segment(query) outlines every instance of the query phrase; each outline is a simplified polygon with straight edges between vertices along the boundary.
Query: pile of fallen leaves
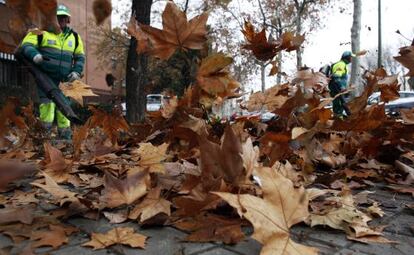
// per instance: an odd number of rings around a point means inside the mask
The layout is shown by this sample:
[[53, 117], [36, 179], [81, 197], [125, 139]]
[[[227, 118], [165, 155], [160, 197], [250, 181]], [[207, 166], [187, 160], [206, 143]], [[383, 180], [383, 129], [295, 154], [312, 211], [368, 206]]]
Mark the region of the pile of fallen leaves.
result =
[[[345, 120], [333, 119], [331, 110], [325, 106], [333, 99], [322, 100], [327, 83], [319, 74], [306, 71], [299, 73], [292, 82], [252, 95], [247, 107], [251, 109], [266, 109], [278, 115], [277, 119], [264, 123], [254, 119], [240, 119], [235, 122], [214, 122], [206, 116], [205, 108], [217, 100], [237, 96], [238, 83], [233, 80], [226, 68], [232, 60], [223, 54], [214, 54], [200, 62], [196, 81], [180, 99], [174, 97], [160, 112], [149, 115], [145, 123], [129, 126], [117, 108], [110, 113], [92, 107], [93, 115], [84, 126], [75, 128], [72, 146], [55, 147], [46, 142], [40, 147], [33, 131], [37, 121], [33, 116], [31, 107], [22, 108], [14, 101], [8, 102], [1, 112], [0, 119], [1, 154], [0, 159], [0, 232], [10, 237], [16, 243], [30, 239], [26, 252], [38, 247], [49, 246], [57, 249], [68, 242], [68, 237], [80, 230], [66, 223], [69, 218], [80, 217], [97, 220], [102, 216], [114, 224], [130, 221], [142, 226], [173, 226], [191, 233], [184, 240], [190, 242], [219, 242], [234, 244], [246, 238], [242, 226], [254, 227], [253, 238], [263, 244], [262, 254], [317, 254], [317, 248], [305, 246], [292, 240], [289, 228], [301, 222], [311, 227], [321, 225], [344, 231], [349, 239], [361, 242], [393, 243], [382, 235], [382, 227], [368, 224], [373, 218], [385, 215], [377, 202], [367, 199], [367, 191], [356, 194], [356, 190], [382, 182], [392, 191], [414, 194], [413, 110], [402, 111], [402, 120], [388, 117], [385, 113], [384, 103], [396, 97], [397, 79], [382, 70], [366, 73], [366, 87], [364, 93], [349, 103], [352, 115]], [[183, 26], [188, 28], [179, 41], [168, 41], [169, 28], [164, 24], [164, 31], [141, 27], [146, 34], [147, 50], [166, 58], [178, 48], [192, 48], [201, 37], [197, 31], [193, 37], [190, 31], [195, 31], [206, 18], [199, 16]], [[113, 226], [107, 233], [93, 233], [83, 246], [102, 249], [117, 243], [144, 249], [147, 238], [133, 229]], [[275, 50], [296, 47], [296, 38], [290, 44], [286, 44], [287, 36], [269, 48], [273, 54]], [[174, 16], [165, 18], [171, 22], [186, 19], [171, 2], [166, 6]], [[367, 106], [367, 98], [376, 90], [381, 91], [381, 103]], [[254, 29], [250, 28], [248, 49], [256, 49], [249, 44], [255, 44]], [[168, 47], [161, 49], [167, 39]]]

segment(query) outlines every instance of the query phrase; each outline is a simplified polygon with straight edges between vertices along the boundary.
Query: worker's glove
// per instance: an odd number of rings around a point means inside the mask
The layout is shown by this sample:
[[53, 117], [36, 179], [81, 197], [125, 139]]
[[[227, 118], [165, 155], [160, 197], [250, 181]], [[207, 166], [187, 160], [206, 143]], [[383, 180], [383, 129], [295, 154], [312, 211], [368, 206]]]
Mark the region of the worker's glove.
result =
[[77, 72], [71, 72], [68, 76], [67, 78], [69, 82], [72, 82], [76, 80], [80, 79], [80, 74]]
[[35, 64], [39, 64], [43, 62], [44, 59], [42, 55], [40, 54], [38, 54], [33, 57], [33, 61]]

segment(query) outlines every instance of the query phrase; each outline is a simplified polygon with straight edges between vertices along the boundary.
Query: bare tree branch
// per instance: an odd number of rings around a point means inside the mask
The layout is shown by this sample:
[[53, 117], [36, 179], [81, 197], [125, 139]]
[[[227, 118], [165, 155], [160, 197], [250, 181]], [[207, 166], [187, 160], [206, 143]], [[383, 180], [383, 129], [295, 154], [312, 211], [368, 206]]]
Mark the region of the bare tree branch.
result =
[[186, 14], [188, 9], [189, 4], [189, 0], [186, 0], [184, 11]]

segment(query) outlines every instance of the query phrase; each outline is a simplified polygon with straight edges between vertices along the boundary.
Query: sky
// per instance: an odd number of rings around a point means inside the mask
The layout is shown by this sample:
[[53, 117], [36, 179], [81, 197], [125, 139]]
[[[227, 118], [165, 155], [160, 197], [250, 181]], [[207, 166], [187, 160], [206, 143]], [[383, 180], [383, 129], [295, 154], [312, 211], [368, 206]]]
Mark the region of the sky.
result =
[[[325, 21], [326, 27], [307, 36], [307, 42], [309, 42], [304, 55], [304, 62], [310, 66], [315, 68], [328, 62], [338, 60], [344, 50], [351, 50], [350, 44], [352, 21], [352, 4], [350, 4], [350, 11], [341, 13], [339, 9], [332, 9]], [[409, 21], [413, 15], [414, 7], [414, 0], [382, 0], [382, 7], [383, 12], [382, 17], [383, 47], [391, 49], [398, 56], [398, 47], [412, 43], [394, 32], [399, 29], [402, 34], [409, 38], [414, 38], [414, 23]], [[362, 0], [362, 15], [361, 38], [361, 49], [371, 50], [376, 50], [378, 43], [378, 35], [377, 0]]]
[[[305, 36], [306, 40], [303, 63], [315, 70], [328, 63], [338, 61], [343, 51], [351, 49], [350, 41], [351, 35], [353, 5], [351, 0], [333, 0], [337, 6], [326, 11], [323, 15], [322, 21], [324, 25], [322, 28], [311, 32], [307, 32]], [[409, 38], [414, 38], [414, 23], [410, 22], [414, 9], [414, 0], [382, 0], [383, 20], [382, 18], [383, 47], [388, 48], [394, 55], [398, 55], [398, 48], [412, 43], [394, 32], [399, 29], [402, 34]], [[377, 8], [378, 0], [362, 0], [361, 48], [362, 49], [368, 50], [372, 53], [377, 50], [378, 40], [378, 29]], [[130, 0], [112, 0], [115, 11], [112, 16], [113, 27], [121, 25], [123, 21], [119, 14], [130, 8]], [[294, 54], [290, 63], [286, 63], [288, 73], [295, 70]], [[155, 9], [160, 6], [166, 1], [161, 0], [156, 3]], [[260, 88], [260, 84], [252, 84], [252, 88], [256, 90]], [[345, 11], [341, 11], [341, 7], [347, 7]], [[241, 43], [243, 42], [243, 38], [241, 38]]]

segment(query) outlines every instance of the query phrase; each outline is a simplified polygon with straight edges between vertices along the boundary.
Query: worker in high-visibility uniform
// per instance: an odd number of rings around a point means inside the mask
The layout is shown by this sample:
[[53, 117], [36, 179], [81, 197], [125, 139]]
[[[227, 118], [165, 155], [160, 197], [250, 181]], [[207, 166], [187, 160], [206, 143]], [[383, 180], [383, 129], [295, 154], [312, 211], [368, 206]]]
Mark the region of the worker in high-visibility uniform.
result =
[[[32, 61], [45, 73], [52, 79], [56, 87], [59, 87], [60, 82], [71, 82], [81, 78], [85, 62], [85, 55], [83, 43], [79, 35], [74, 30], [69, 27], [71, 15], [68, 8], [63, 5], [59, 5], [57, 9], [57, 19], [62, 32], [57, 34], [52, 31], [45, 31], [40, 35], [30, 32], [26, 36], [23, 40], [20, 46], [21, 50], [25, 57]], [[60, 111], [56, 109], [56, 105], [50, 100], [42, 90], [38, 89], [40, 101], [40, 119], [46, 129], [51, 130], [56, 116], [58, 131], [58, 135], [60, 139], [71, 139], [72, 133], [70, 126], [70, 122]]]
[[[352, 57], [356, 56], [349, 51], [345, 51], [342, 55], [341, 60], [336, 63], [332, 65], [331, 74], [331, 79], [329, 84], [329, 88], [331, 97], [335, 97], [338, 94], [346, 90], [347, 85], [348, 81], [348, 69], [347, 65], [351, 63]], [[343, 119], [345, 117], [344, 112], [345, 110], [346, 115], [350, 115], [350, 112], [342, 95], [333, 100], [333, 111], [336, 117]]]

